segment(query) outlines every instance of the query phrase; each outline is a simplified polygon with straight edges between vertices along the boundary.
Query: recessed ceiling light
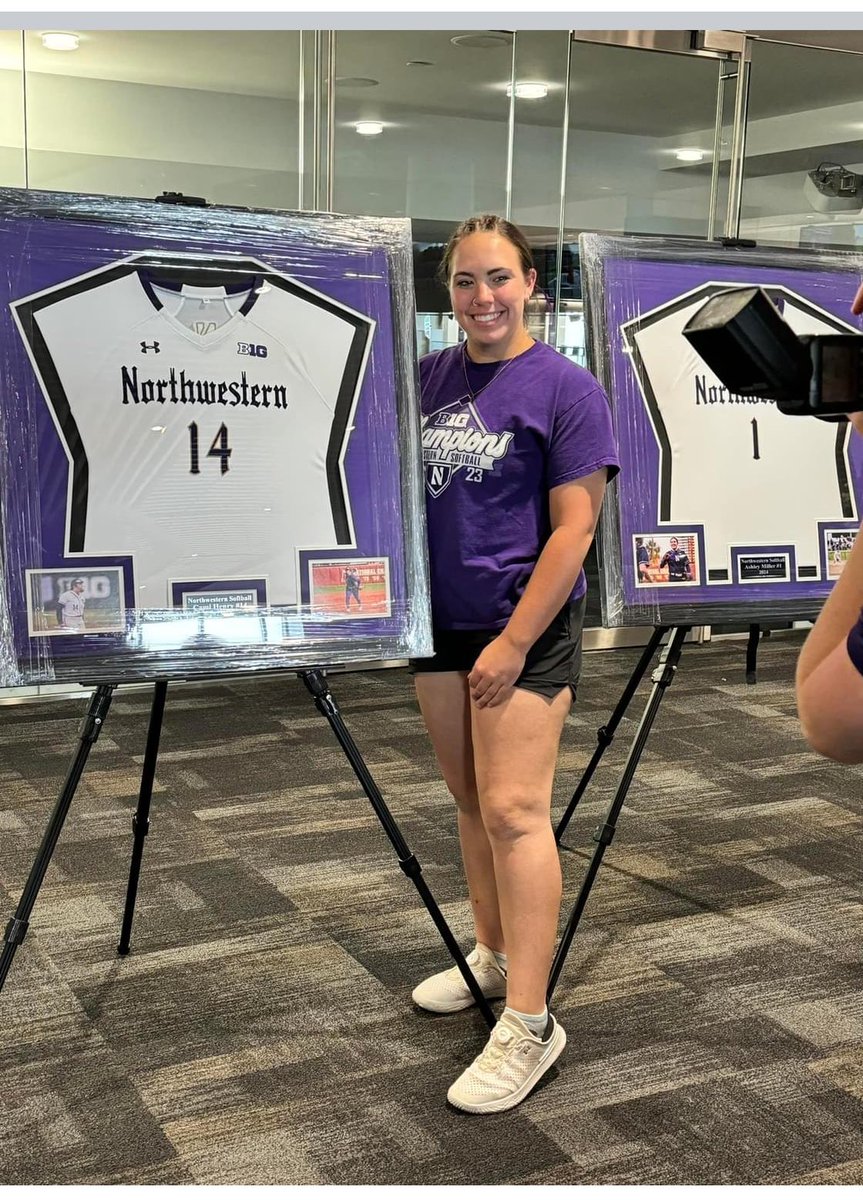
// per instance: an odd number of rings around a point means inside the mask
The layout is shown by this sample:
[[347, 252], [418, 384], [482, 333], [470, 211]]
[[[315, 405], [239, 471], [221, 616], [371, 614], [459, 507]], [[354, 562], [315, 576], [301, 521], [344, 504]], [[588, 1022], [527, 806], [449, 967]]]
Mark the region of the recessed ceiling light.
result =
[[360, 121], [355, 123], [354, 127], [356, 132], [363, 136], [375, 136], [382, 133], [384, 127], [382, 123], [375, 121]]
[[462, 47], [481, 49], [491, 49], [512, 46], [512, 34], [504, 31], [488, 31], [488, 32], [464, 34], [451, 38], [451, 44]]
[[65, 32], [46, 32], [41, 35], [41, 39], [43, 47], [50, 50], [61, 51], [72, 51], [78, 49], [80, 40], [77, 34]]
[[346, 76], [342, 77], [336, 77], [335, 84], [340, 87], [363, 88], [370, 88], [379, 85], [379, 81], [370, 77], [359, 77]]
[[[514, 89], [516, 98], [536, 100], [545, 98], [548, 94], [548, 85], [540, 82], [524, 81], [522, 82], [517, 82]], [[512, 97], [513, 93], [513, 86], [511, 83], [507, 85], [506, 93], [508, 97]]]
[[705, 151], [697, 148], [683, 148], [675, 151], [675, 156], [678, 161], [685, 162], [700, 162], [704, 160], [705, 156]]

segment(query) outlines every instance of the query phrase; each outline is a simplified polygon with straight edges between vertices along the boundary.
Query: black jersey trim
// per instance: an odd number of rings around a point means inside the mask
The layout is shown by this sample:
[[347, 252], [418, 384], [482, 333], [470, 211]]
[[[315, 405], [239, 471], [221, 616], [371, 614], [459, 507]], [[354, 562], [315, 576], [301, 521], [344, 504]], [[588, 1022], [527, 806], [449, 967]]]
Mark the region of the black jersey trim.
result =
[[835, 448], [836, 466], [839, 483], [843, 515], [847, 519], [855, 518], [853, 498], [847, 467], [846, 447], [851, 427], [849, 422], [837, 425]]

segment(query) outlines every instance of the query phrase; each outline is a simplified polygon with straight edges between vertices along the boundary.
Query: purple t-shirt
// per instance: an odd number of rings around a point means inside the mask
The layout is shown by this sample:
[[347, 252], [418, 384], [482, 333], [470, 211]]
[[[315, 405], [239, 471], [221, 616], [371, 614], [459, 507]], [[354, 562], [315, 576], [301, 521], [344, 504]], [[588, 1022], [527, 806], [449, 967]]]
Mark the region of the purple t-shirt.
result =
[[[424, 456], [433, 620], [440, 629], [495, 629], [504, 627], [521, 596], [551, 531], [548, 490], [607, 466], [610, 480], [620, 466], [607, 398], [593, 376], [544, 343], [536, 342], [528, 351], [502, 364], [483, 387], [482, 375], [471, 369], [469, 385], [462, 345], [433, 353], [420, 360]], [[582, 570], [571, 595], [576, 600], [587, 590]]]

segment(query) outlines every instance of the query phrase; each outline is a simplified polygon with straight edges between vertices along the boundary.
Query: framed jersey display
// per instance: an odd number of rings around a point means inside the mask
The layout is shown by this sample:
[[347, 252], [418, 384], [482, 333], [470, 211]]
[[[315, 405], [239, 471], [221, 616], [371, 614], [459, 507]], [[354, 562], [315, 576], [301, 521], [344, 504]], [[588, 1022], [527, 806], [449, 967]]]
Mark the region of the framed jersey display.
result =
[[730, 287], [758, 285], [768, 294], [796, 334], [860, 333], [849, 308], [859, 281], [861, 262], [858, 256], [774, 249], [740, 248], [678, 240], [581, 235], [581, 250], [594, 371], [609, 392], [622, 467], [606, 498], [600, 540], [604, 623], [610, 626], [806, 619], [817, 614], [838, 572], [837, 547], [852, 542], [860, 522], [863, 493], [863, 444], [847, 422], [829, 423], [811, 417], [782, 415], [774, 401], [730, 393], [681, 334], [686, 323], [711, 296]]
[[191, 207], [144, 201], [0, 190], [0, 445], [3, 462], [0, 684], [72, 678], [96, 682], [221, 670], [321, 666], [430, 653], [409, 234], [407, 221]]

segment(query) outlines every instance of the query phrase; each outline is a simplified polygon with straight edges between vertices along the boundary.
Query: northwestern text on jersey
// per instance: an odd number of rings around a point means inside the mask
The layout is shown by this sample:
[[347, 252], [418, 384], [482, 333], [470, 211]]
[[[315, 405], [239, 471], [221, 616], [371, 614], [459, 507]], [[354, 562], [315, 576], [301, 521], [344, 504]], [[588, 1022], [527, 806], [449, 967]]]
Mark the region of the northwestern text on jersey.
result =
[[695, 388], [695, 400], [696, 406], [718, 404], [745, 405], [760, 404], [775, 404], [775, 400], [764, 397], [748, 396], [732, 392], [722, 385], [716, 384], [708, 384], [706, 377], [702, 374], [694, 376]]
[[250, 384], [244, 371], [238, 381], [218, 381], [191, 378], [182, 370], [170, 369], [166, 377], [151, 377], [139, 379], [138, 367], [121, 367], [123, 404], [139, 404], [156, 403], [220, 405], [284, 409], [288, 408], [287, 389], [284, 385]]

